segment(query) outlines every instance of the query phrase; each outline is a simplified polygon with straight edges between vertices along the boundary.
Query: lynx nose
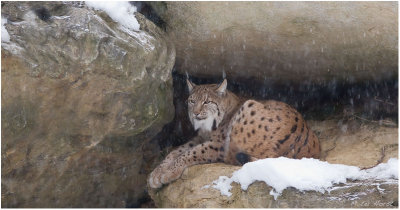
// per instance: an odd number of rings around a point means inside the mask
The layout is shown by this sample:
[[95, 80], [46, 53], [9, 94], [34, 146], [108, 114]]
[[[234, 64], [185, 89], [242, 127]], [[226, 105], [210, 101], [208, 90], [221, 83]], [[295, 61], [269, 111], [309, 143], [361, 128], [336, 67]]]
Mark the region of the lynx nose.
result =
[[195, 118], [199, 119], [200, 120], [205, 119], [207, 116], [206, 112], [200, 112], [202, 111], [194, 113]]

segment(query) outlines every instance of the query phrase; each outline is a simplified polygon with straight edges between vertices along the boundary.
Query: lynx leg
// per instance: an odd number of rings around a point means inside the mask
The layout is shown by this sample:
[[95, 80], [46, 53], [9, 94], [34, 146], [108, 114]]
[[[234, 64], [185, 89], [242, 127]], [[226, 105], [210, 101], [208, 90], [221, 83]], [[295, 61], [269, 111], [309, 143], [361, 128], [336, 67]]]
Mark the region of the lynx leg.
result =
[[180, 146], [168, 154], [166, 157], [160, 164], [157, 168], [155, 168], [150, 176], [148, 182], [152, 188], [158, 188], [162, 186], [162, 183], [159, 182], [159, 180], [153, 180], [152, 174], [154, 173], [157, 174], [162, 173], [160, 169], [166, 168], [170, 168], [171, 166], [169, 165], [173, 164], [175, 159], [182, 154], [187, 151], [194, 147], [203, 141], [205, 141], [200, 136], [196, 136], [190, 141], [185, 144]]
[[224, 157], [224, 146], [222, 142], [209, 141], [198, 145], [186, 151], [182, 154], [177, 157], [171, 164], [166, 164], [158, 166], [150, 175], [149, 179], [149, 183], [150, 187], [155, 188], [161, 188], [162, 184], [166, 184], [171, 182], [179, 178], [185, 168], [194, 165], [198, 164], [218, 162], [222, 162]]
[[161, 164], [166, 163], [172, 162], [175, 158], [182, 154], [186, 151], [203, 142], [204, 142], [203, 138], [199, 136], [195, 136], [192, 140], [178, 147], [169, 153], [166, 157], [162, 162]]

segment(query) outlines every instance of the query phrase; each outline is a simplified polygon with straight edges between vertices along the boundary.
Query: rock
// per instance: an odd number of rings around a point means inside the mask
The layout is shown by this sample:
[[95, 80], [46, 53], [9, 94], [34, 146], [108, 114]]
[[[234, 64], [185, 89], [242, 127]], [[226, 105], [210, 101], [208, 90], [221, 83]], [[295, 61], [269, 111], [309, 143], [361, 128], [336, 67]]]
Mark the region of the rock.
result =
[[139, 200], [146, 196], [146, 177], [159, 155], [158, 145], [148, 143], [174, 115], [172, 99], [172, 80], [171, 73], [175, 58], [175, 49], [165, 34], [152, 23], [139, 14], [135, 14], [141, 25], [141, 31], [130, 31], [110, 19], [106, 13], [89, 9], [82, 4], [55, 2], [2, 2], [2, 16], [9, 19], [5, 27], [10, 35], [11, 42], [2, 44], [2, 171], [2, 207], [87, 207], [134, 207], [139, 205]]
[[321, 159], [331, 163], [335, 163], [356, 166], [360, 168], [370, 168], [382, 162], [387, 162], [388, 159], [398, 157], [398, 130], [397, 125], [391, 126], [384, 126], [377, 123], [363, 122], [354, 119], [346, 121], [342, 120], [308, 121], [309, 124], [321, 141]]
[[[151, 189], [149, 192], [157, 207], [170, 208], [337, 208], [372, 207], [376, 208], [391, 207], [398, 207], [398, 182], [392, 183], [385, 183], [381, 181], [352, 181], [337, 186], [329, 193], [321, 193], [313, 191], [301, 192], [293, 188], [286, 189], [276, 200], [269, 194], [272, 188], [263, 182], [255, 182], [244, 192], [236, 182], [232, 184], [231, 197], [222, 196], [219, 191], [209, 186], [220, 176], [231, 176], [234, 171], [238, 170], [240, 166], [233, 166], [217, 163], [192, 166], [186, 169], [180, 179], [158, 190]], [[388, 158], [398, 157], [397, 151], [398, 145], [398, 128], [379, 125], [372, 123], [362, 123], [352, 120], [346, 122], [334, 120], [310, 121], [308, 123], [321, 140], [322, 155], [321, 159], [331, 163], [353, 165], [363, 168], [371, 167], [381, 162], [387, 162]], [[343, 129], [347, 124], [348, 130]], [[358, 125], [349, 126], [358, 123]]]
[[258, 82], [284, 84], [288, 82], [294, 84], [308, 82], [319, 83], [333, 81], [357, 82], [367, 80], [377, 81], [397, 78], [398, 32], [396, 27], [398, 14], [397, 2], [168, 2], [164, 3], [152, 3], [153, 7], [166, 22], [168, 32], [176, 46], [177, 52], [176, 67], [182, 74], [186, 71], [193, 76], [208, 78], [221, 78], [224, 70], [229, 80], [244, 80], [251, 84]]
[[231, 176], [232, 172], [240, 167], [221, 164], [194, 165], [184, 171], [182, 178], [164, 187], [159, 191], [151, 190], [150, 193], [157, 207], [166, 208], [328, 208], [381, 207], [396, 207], [398, 204], [398, 194], [397, 183], [388, 183], [365, 181], [350, 182], [345, 185], [338, 186], [330, 192], [321, 193], [313, 191], [309, 191], [301, 192], [293, 188], [285, 189], [281, 195], [275, 201], [273, 196], [268, 193], [273, 189], [263, 182], [256, 182], [250, 185], [246, 191], [241, 190], [240, 185], [234, 182], [230, 191], [233, 194], [229, 197], [221, 195], [219, 190], [206, 186], [209, 185], [220, 176]]

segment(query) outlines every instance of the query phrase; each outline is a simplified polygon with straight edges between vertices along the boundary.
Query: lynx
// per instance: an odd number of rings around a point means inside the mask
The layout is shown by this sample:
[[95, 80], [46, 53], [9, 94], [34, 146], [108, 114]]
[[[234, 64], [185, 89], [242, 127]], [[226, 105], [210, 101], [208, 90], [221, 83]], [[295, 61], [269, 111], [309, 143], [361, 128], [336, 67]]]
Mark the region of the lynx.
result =
[[319, 158], [320, 152], [320, 146], [319, 141], [315, 134], [310, 130], [302, 116], [294, 109], [287, 104], [272, 100], [265, 101], [243, 100], [238, 97], [227, 89], [227, 79], [220, 84], [195, 85], [187, 79], [187, 84], [190, 94], [188, 100], [188, 110], [189, 118], [195, 130], [198, 130], [198, 136], [170, 153], [165, 159], [149, 176], [148, 183], [152, 188], [158, 188], [179, 178], [185, 168], [192, 165], [208, 163], [223, 162], [228, 164], [241, 165], [247, 162], [265, 158], [271, 158], [283, 156], [290, 158]]

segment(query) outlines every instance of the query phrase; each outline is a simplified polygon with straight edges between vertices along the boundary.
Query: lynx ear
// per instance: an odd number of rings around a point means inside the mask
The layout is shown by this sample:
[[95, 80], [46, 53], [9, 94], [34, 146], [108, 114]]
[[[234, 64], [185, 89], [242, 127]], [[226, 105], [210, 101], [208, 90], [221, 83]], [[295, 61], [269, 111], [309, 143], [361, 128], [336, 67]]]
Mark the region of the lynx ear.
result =
[[189, 81], [191, 80], [187, 79], [186, 78], [188, 88], [190, 93], [191, 92], [192, 92], [193, 89], [196, 85]]
[[219, 86], [216, 91], [217, 91], [218, 94], [223, 95], [225, 94], [227, 85], [227, 81], [225, 78], [223, 81]]

